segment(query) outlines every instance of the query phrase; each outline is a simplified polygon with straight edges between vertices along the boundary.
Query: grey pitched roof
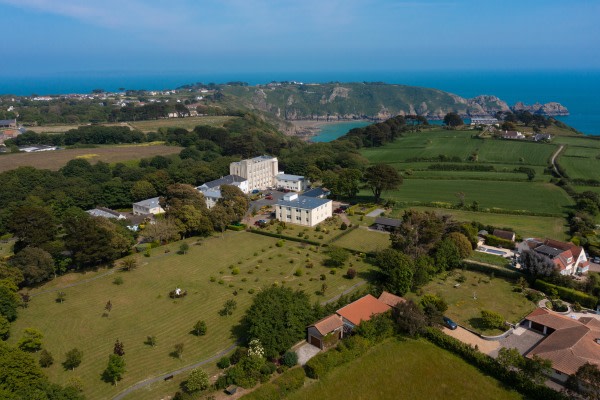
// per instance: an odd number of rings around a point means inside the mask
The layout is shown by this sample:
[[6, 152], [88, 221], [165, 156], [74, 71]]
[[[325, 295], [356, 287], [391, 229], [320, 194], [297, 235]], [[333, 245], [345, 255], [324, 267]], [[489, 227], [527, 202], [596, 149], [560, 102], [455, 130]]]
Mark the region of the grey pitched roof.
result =
[[314, 209], [327, 203], [332, 201], [330, 200], [311, 197], [302, 196], [298, 196], [298, 198], [294, 200], [289, 200], [291, 201], [281, 199], [275, 204], [287, 207], [292, 207], [306, 209]]
[[320, 187], [319, 187], [307, 191], [302, 194], [303, 196], [310, 197], [315, 197], [326, 196], [330, 194], [331, 193], [328, 189]]
[[539, 253], [547, 256], [551, 258], [553, 258], [557, 256], [563, 252], [564, 250], [559, 249], [545, 245], [537, 246], [534, 250]]
[[0, 126], [8, 126], [16, 124], [16, 119], [13, 119], [9, 120], [0, 120]]
[[200, 186], [207, 186], [205, 187], [212, 188], [219, 187], [222, 185], [231, 185], [235, 183], [240, 183], [244, 181], [246, 181], [246, 179], [240, 176], [236, 175], [228, 175], [215, 180], [204, 183], [204, 184]]
[[375, 224], [385, 225], [387, 226], [398, 227], [401, 225], [402, 221], [397, 219], [379, 217], [375, 219]]
[[159, 197], [155, 197], [153, 198], [152, 198], [144, 200], [134, 203], [134, 205], [137, 205], [143, 207], [151, 208], [158, 207], [159, 205]]

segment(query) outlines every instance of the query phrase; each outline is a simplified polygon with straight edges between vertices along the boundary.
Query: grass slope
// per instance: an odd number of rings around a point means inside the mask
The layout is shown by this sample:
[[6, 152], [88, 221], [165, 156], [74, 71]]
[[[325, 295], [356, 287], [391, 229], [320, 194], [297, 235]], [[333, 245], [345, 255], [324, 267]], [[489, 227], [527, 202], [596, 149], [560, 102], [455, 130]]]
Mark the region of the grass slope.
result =
[[217, 127], [222, 127], [224, 123], [234, 118], [230, 116], [202, 116], [200, 117], [176, 118], [130, 122], [129, 125], [136, 129], [140, 130], [143, 132], [149, 132], [156, 131], [161, 128], [181, 128], [191, 130], [200, 125], [207, 125]]
[[[276, 239], [244, 232], [228, 232], [222, 237], [214, 237], [202, 240], [201, 245], [192, 245], [186, 255], [175, 254], [180, 243], [170, 244], [171, 252], [165, 253], [163, 248], [154, 249], [150, 258], [140, 257], [140, 267], [130, 272], [117, 272], [104, 276], [101, 271], [82, 274], [69, 274], [31, 291], [34, 296], [28, 308], [20, 310], [20, 316], [11, 328], [12, 335], [10, 341], [14, 344], [21, 336], [24, 328], [33, 327], [40, 329], [44, 335], [43, 344], [54, 356], [56, 364], [45, 370], [52, 381], [63, 384], [71, 377], [80, 377], [84, 383], [84, 392], [88, 399], [105, 399], [144, 379], [174, 370], [209, 357], [233, 343], [232, 329], [237, 325], [252, 299], [249, 289], [258, 290], [275, 282], [285, 282], [286, 286], [305, 290], [315, 302], [338, 295], [360, 281], [344, 279], [342, 272], [330, 276], [328, 268], [322, 266], [323, 255], [297, 243], [288, 242], [282, 247], [275, 246]], [[117, 338], [125, 344], [127, 371], [122, 382], [116, 387], [101, 381], [100, 377]], [[74, 371], [66, 371], [61, 367], [66, 352], [75, 347], [83, 350], [83, 363]], [[235, 299], [238, 305], [233, 315], [226, 318], [217, 314], [227, 299]], [[190, 334], [193, 324], [200, 319], [205, 320], [209, 329], [205, 337], [197, 337]], [[168, 298], [168, 292], [179, 286], [189, 292], [186, 298], [174, 300]], [[183, 359], [179, 360], [169, 355], [177, 343], [184, 343]], [[316, 295], [323, 282], [318, 277], [326, 273], [327, 297]], [[352, 258], [353, 267], [364, 273], [369, 267], [359, 260]], [[143, 343], [149, 335], [157, 336], [157, 346], [152, 348]], [[63, 304], [55, 302], [56, 292], [59, 288], [67, 294]], [[105, 305], [109, 299], [113, 306], [109, 317], [102, 317]], [[116, 285], [112, 282], [117, 275], [124, 279], [124, 284]], [[307, 258], [315, 265], [310, 269], [304, 267]], [[234, 275], [230, 266], [240, 268], [240, 275]], [[293, 275], [299, 267], [303, 273], [300, 277]], [[67, 285], [80, 282], [76, 287]]]
[[348, 364], [337, 367], [330, 375], [305, 387], [287, 398], [291, 400], [318, 399], [339, 400], [351, 399], [356, 400], [417, 400], [438, 399], [453, 400], [466, 399], [475, 400], [492, 399], [503, 400], [522, 399], [521, 395], [505, 388], [493, 378], [485, 375], [453, 354], [438, 348], [432, 344], [423, 340], [402, 340], [392, 339], [382, 343], [360, 358]]
[[334, 241], [332, 245], [341, 247], [362, 252], [373, 252], [384, 249], [390, 246], [390, 237], [388, 233], [372, 231], [362, 228], [355, 229], [349, 233]]

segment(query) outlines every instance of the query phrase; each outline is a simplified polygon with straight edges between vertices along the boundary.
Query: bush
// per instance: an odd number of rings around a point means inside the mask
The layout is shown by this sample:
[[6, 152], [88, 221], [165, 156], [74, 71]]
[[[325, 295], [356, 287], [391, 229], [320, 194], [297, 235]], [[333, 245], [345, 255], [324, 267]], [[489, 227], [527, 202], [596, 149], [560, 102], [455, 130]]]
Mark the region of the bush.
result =
[[558, 295], [562, 300], [573, 303], [577, 302], [585, 307], [594, 309], [598, 302], [598, 298], [580, 291], [551, 284], [540, 279], [537, 279], [535, 282], [534, 287], [539, 290], [547, 294], [553, 290], [557, 291]]
[[291, 368], [292, 367], [296, 365], [298, 361], [298, 356], [295, 352], [291, 351], [287, 351], [284, 355], [282, 359], [282, 363], [286, 366]]
[[114, 278], [113, 283], [113, 284], [118, 285], [122, 285], [124, 282], [123, 278], [120, 276], [118, 276]]
[[346, 275], [349, 279], [354, 279], [357, 275], [357, 271], [353, 268], [349, 268]]
[[514, 249], [515, 245], [514, 242], [500, 238], [496, 236], [492, 235], [486, 235], [485, 240], [486, 245], [500, 247], [508, 249]]
[[344, 222], [343, 221], [340, 227], [341, 230], [345, 230], [348, 229], [348, 225]]
[[498, 329], [503, 330], [505, 327], [505, 320], [503, 316], [495, 312], [487, 310], [482, 310], [481, 312], [482, 324], [489, 329]]

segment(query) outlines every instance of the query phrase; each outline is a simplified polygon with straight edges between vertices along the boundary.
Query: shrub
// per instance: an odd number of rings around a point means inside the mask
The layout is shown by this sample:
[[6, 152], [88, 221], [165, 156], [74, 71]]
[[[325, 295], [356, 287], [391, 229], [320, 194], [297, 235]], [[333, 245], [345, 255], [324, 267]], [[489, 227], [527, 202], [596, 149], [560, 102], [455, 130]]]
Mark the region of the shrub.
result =
[[344, 222], [343, 221], [340, 227], [341, 230], [345, 230], [348, 229], [348, 225]]
[[283, 247], [285, 243], [285, 240], [281, 239], [283, 240], [279, 240], [276, 242], [276, 246], [279, 247]]
[[353, 268], [349, 268], [346, 275], [349, 279], [354, 279], [357, 275], [357, 271]]
[[282, 363], [286, 366], [291, 368], [292, 367], [296, 365], [298, 361], [298, 357], [296, 353], [292, 351], [287, 351], [284, 355], [282, 359]]
[[231, 272], [233, 276], [234, 275], [238, 275], [240, 273], [240, 269], [238, 267], [234, 267]]
[[482, 324], [489, 329], [498, 329], [503, 330], [505, 327], [505, 320], [503, 316], [495, 312], [487, 310], [482, 310], [481, 312]]
[[113, 284], [118, 285], [122, 285], [124, 282], [123, 278], [120, 276], [118, 276], [114, 278], [113, 283]]
[[300, 268], [298, 268], [294, 273], [295, 276], [300, 277], [303, 275], [303, 270]]
[[421, 304], [425, 310], [432, 307], [441, 313], [444, 313], [448, 308], [447, 302], [440, 297], [436, 295], [430, 294], [425, 294], [421, 300]]

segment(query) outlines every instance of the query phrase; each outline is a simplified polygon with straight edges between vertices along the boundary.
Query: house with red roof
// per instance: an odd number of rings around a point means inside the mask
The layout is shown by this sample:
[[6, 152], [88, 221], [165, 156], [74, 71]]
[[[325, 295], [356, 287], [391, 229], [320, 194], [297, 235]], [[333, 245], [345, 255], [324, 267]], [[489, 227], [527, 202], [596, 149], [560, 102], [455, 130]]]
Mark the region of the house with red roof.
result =
[[526, 317], [523, 324], [527, 327], [547, 336], [527, 353], [526, 357], [530, 358], [535, 355], [551, 361], [553, 370], [552, 379], [565, 383], [569, 376], [575, 374], [579, 368], [586, 363], [590, 363], [600, 367], [600, 320], [593, 317], [582, 317], [575, 319], [554, 313], [539, 307]]
[[311, 325], [307, 329], [307, 342], [321, 349], [328, 348], [336, 343], [362, 322], [370, 320], [373, 316], [381, 314], [389, 311], [398, 304], [407, 301], [403, 298], [385, 291], [377, 298], [368, 294], [338, 310], [333, 314], [318, 321]]
[[530, 249], [549, 258], [553, 261], [561, 275], [572, 275], [578, 273], [586, 273], [589, 269], [589, 262], [582, 247], [569, 242], [563, 242], [551, 239], [527, 239], [527, 244]]

